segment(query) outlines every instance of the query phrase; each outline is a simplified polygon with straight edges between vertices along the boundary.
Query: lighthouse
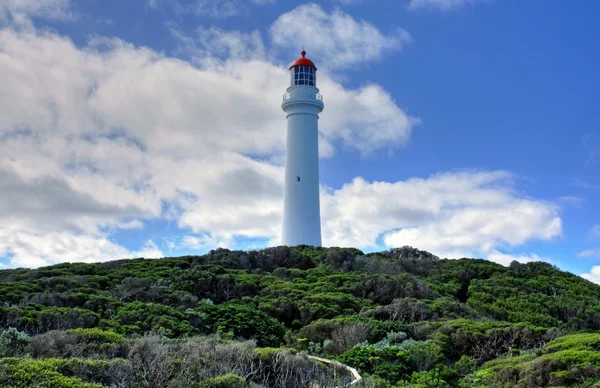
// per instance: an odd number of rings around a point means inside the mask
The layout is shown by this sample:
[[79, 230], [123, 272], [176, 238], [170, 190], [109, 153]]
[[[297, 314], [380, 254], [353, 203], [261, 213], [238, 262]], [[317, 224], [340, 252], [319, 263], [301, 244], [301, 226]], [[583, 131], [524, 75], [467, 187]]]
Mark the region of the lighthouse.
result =
[[324, 108], [323, 99], [317, 87], [316, 67], [314, 63], [306, 57], [306, 53], [303, 49], [300, 57], [290, 65], [290, 83], [283, 97], [282, 108], [286, 114], [287, 125], [285, 172], [284, 207], [282, 239], [282, 245], [294, 246], [304, 244], [316, 246], [321, 246], [321, 235], [319, 189], [318, 123], [319, 114]]

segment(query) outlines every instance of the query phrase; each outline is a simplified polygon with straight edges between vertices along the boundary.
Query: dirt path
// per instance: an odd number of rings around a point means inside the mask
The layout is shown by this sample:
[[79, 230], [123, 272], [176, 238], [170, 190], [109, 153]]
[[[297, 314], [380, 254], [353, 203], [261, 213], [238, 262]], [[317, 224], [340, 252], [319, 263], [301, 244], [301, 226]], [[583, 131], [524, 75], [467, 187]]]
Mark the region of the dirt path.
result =
[[[353, 386], [361, 382], [362, 382], [362, 378], [355, 368], [350, 367], [337, 361], [330, 360], [319, 357], [309, 355], [308, 357], [313, 360], [328, 364], [337, 366], [345, 369], [349, 371], [353, 377], [353, 381], [349, 383], [349, 384], [345, 386]], [[337, 388], [344, 388], [342, 387], [334, 387]]]

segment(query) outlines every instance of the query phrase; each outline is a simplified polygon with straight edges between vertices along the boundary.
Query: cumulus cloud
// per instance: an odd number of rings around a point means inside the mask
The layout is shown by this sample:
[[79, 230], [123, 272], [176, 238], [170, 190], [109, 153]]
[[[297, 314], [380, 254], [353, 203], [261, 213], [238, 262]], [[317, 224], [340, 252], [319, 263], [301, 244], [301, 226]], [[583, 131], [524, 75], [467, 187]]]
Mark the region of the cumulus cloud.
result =
[[15, 171], [0, 169], [0, 190], [2, 197], [0, 204], [0, 223], [28, 229], [34, 228], [39, 231], [50, 232], [56, 230], [70, 229], [77, 232], [98, 233], [100, 227], [122, 227], [127, 224], [129, 228], [140, 226], [139, 222], [128, 221], [124, 223], [120, 221], [140, 216], [145, 214], [143, 207], [136, 204], [123, 202], [120, 204], [98, 199], [82, 190], [76, 190], [65, 180], [48, 176], [43, 176], [39, 178], [29, 178], [21, 176]]
[[593, 266], [588, 273], [581, 274], [581, 278], [582, 277], [590, 281], [595, 283], [600, 284], [600, 266]]
[[72, 18], [74, 14], [69, 10], [70, 0], [3, 0], [0, 4], [0, 25], [8, 23], [12, 23], [17, 26], [32, 28], [31, 18], [35, 17], [52, 20], [64, 20]]
[[561, 235], [562, 228], [557, 206], [549, 202], [521, 198], [514, 189], [513, 175], [503, 171], [479, 172], [468, 171], [435, 175], [426, 179], [416, 178], [401, 182], [368, 182], [361, 178], [357, 178], [337, 191], [332, 191], [322, 199], [324, 203], [324, 240], [331, 245], [345, 244], [353, 246], [375, 247], [381, 239], [385, 246], [413, 245], [441, 256], [455, 258], [476, 255], [486, 257], [494, 254], [500, 260], [496, 249], [500, 247], [517, 247], [532, 239], [549, 240]]
[[388, 34], [384, 34], [375, 26], [363, 20], [358, 20], [338, 9], [328, 13], [315, 3], [300, 6], [280, 16], [273, 24], [270, 31], [272, 41], [275, 45], [286, 48], [293, 47], [295, 52], [304, 44], [311, 57], [318, 57], [322, 62], [321, 66], [340, 69], [363, 64], [367, 62], [379, 60], [384, 54], [400, 50], [412, 40], [408, 32], [399, 28]]
[[211, 61], [233, 59], [266, 59], [267, 53], [260, 32], [256, 30], [249, 33], [245, 33], [238, 31], [228, 31], [214, 27], [207, 28], [202, 26], [196, 29], [192, 36], [185, 34], [178, 29], [176, 25], [170, 23], [169, 30], [172, 36], [176, 39], [178, 47], [175, 51], [180, 54], [190, 57], [193, 62], [200, 65], [205, 64], [210, 64]]
[[232, 241], [231, 240], [215, 238], [208, 234], [202, 235], [185, 235], [179, 244], [179, 248], [180, 247], [198, 250], [206, 250], [218, 248], [226, 248], [232, 245]]
[[490, 0], [411, 0], [407, 6], [408, 10], [421, 10], [425, 9], [430, 10], [435, 10], [448, 11], [456, 9], [466, 5], [479, 3], [484, 2]]
[[0, 256], [7, 253], [11, 264], [16, 267], [35, 267], [46, 266], [62, 262], [95, 262], [113, 260], [120, 258], [141, 257], [151, 258], [162, 257], [162, 252], [153, 241], [148, 240], [140, 250], [136, 251], [128, 250], [105, 237], [99, 237], [87, 235], [76, 235], [66, 232], [54, 232], [41, 235], [20, 231], [16, 233], [10, 228], [0, 227]]

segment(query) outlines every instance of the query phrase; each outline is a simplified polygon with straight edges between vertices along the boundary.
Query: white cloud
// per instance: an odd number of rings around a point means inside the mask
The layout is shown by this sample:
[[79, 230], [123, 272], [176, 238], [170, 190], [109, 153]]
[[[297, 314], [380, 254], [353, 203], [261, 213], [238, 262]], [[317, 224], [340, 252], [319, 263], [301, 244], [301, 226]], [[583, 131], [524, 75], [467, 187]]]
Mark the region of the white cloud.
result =
[[[246, 13], [248, 10], [244, 1], [240, 0], [148, 0], [147, 3], [150, 8], [157, 9], [166, 6], [173, 9], [176, 13], [191, 14], [189, 13], [218, 19], [222, 19]], [[265, 1], [253, 0], [257, 4], [265, 4]]]
[[[0, 168], [0, 191], [2, 195], [0, 202], [0, 222], [22, 228], [48, 232], [67, 229], [76, 232], [99, 233], [99, 227], [140, 228], [141, 222], [132, 218], [151, 214], [152, 208], [147, 208], [129, 193], [119, 190], [109, 183], [103, 188], [101, 187], [104, 181], [101, 177], [95, 177], [95, 182], [91, 181], [85, 182], [86, 177], [81, 176], [81, 181], [69, 182], [69, 177], [57, 178], [46, 176], [28, 178], [20, 175], [13, 170]], [[38, 158], [33, 163], [48, 163], [44, 158]], [[75, 189], [77, 185], [86, 187], [89, 191]], [[14, 156], [12, 149], [8, 149], [8, 157]], [[34, 151], [24, 146], [20, 151]], [[14, 144], [10, 140], [6, 144], [10, 147]], [[157, 214], [161, 209], [154, 209]], [[7, 146], [0, 149], [7, 150]], [[100, 198], [105, 194], [107, 198]], [[119, 197], [119, 202], [114, 200]]]
[[381, 149], [390, 150], [408, 143], [413, 128], [421, 123], [420, 119], [408, 115], [397, 105], [390, 94], [380, 86], [375, 84], [367, 85], [357, 90], [347, 90], [341, 85], [326, 77], [321, 77], [318, 82], [325, 97], [326, 108], [329, 112], [323, 114], [320, 122], [321, 132], [327, 141], [341, 139], [345, 145], [364, 154]]
[[600, 248], [596, 249], [590, 249], [584, 250], [578, 253], [577, 256], [577, 257], [582, 258], [600, 258]]
[[280, 16], [271, 27], [271, 38], [275, 45], [288, 49], [292, 48], [295, 55], [304, 45], [311, 59], [318, 58], [321, 62], [317, 63], [317, 67], [334, 68], [338, 69], [362, 65], [367, 62], [378, 60], [386, 53], [400, 50], [412, 40], [409, 33], [402, 29], [398, 29], [392, 33], [385, 35], [375, 26], [363, 20], [358, 20], [338, 9], [329, 14], [316, 4], [312, 3], [300, 6]]
[[189, 7], [195, 14], [206, 15], [218, 18], [224, 18], [234, 16], [239, 14], [245, 12], [245, 9], [239, 1], [235, 0], [195, 0]]
[[581, 278], [582, 277], [590, 281], [595, 283], [600, 284], [600, 266], [593, 266], [588, 273], [581, 274]]
[[86, 235], [76, 235], [66, 232], [56, 232], [40, 235], [24, 232], [14, 233], [9, 229], [0, 226], [0, 253], [9, 254], [12, 266], [27, 267], [35, 267], [46, 266], [62, 262], [96, 262], [135, 257], [158, 258], [164, 255], [152, 241], [147, 241], [139, 251], [130, 251], [117, 244], [105, 237], [97, 237]]
[[549, 258], [541, 257], [535, 253], [529, 254], [519, 254], [515, 255], [503, 253], [499, 251], [495, 250], [485, 256], [488, 260], [507, 266], [512, 262], [515, 261], [522, 263], [535, 262], [541, 261], [550, 263], [552, 262]]
[[448, 11], [459, 8], [466, 5], [479, 3], [484, 2], [490, 0], [410, 0], [410, 2], [406, 7], [410, 10], [415, 10], [428, 9], [435, 10]]
[[[241, 0], [147, 0], [148, 8], [157, 9], [166, 6], [171, 7], [176, 13], [193, 13], [197, 15], [206, 16], [218, 19], [221, 19], [248, 13], [247, 1]], [[278, 0], [250, 0], [251, 4], [262, 6], [275, 4]]]
[[161, 3], [161, 0], [148, 0], [147, 3], [148, 7], [155, 9], [159, 7]]
[[229, 248], [232, 244], [231, 240], [218, 239], [211, 236], [207, 234], [199, 236], [188, 235], [184, 237], [178, 247], [200, 250], [206, 250], [218, 248]]
[[337, 191], [330, 191], [330, 195], [323, 198], [325, 242], [330, 245], [346, 245], [362, 247], [375, 247], [380, 238], [386, 246], [412, 245], [445, 257], [485, 256], [494, 254], [496, 249], [504, 247], [517, 247], [533, 239], [549, 240], [561, 235], [562, 231], [557, 205], [543, 201], [522, 198], [513, 190], [512, 175], [501, 171], [483, 172], [464, 172], [439, 174], [426, 179], [411, 179], [397, 183], [379, 182], [368, 183], [360, 177]]
[[74, 16], [69, 9], [70, 0], [3, 0], [0, 3], [0, 25], [12, 22], [15, 26], [32, 28], [31, 18], [35, 17], [53, 20], [67, 20]]
[[254, 59], [252, 60], [266, 59], [267, 55], [266, 50], [260, 32], [256, 30], [249, 33], [244, 33], [237, 31], [227, 31], [213, 27], [208, 28], [200, 27], [196, 29], [194, 36], [189, 36], [179, 31], [175, 25], [171, 24], [170, 31], [172, 35], [178, 42], [178, 47], [175, 52], [191, 57], [192, 61], [200, 65], [205, 64], [210, 65], [216, 58], [224, 60], [231, 59]]
[[[600, 248], [594, 248], [590, 249], [586, 249], [578, 253], [576, 257], [589, 259], [590, 258], [600, 258]], [[589, 239], [594, 241], [600, 239], [600, 223], [592, 227], [588, 233]]]

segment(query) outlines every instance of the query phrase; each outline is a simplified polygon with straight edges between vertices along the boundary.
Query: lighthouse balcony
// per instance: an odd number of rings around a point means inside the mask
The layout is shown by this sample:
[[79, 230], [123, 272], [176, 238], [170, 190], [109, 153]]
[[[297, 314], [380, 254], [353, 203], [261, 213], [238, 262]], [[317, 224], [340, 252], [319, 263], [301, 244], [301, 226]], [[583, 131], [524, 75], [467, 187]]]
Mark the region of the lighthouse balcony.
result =
[[291, 100], [300, 101], [317, 101], [323, 104], [323, 96], [319, 92], [315, 91], [315, 88], [309, 87], [295, 87], [283, 95], [283, 103], [291, 102]]

